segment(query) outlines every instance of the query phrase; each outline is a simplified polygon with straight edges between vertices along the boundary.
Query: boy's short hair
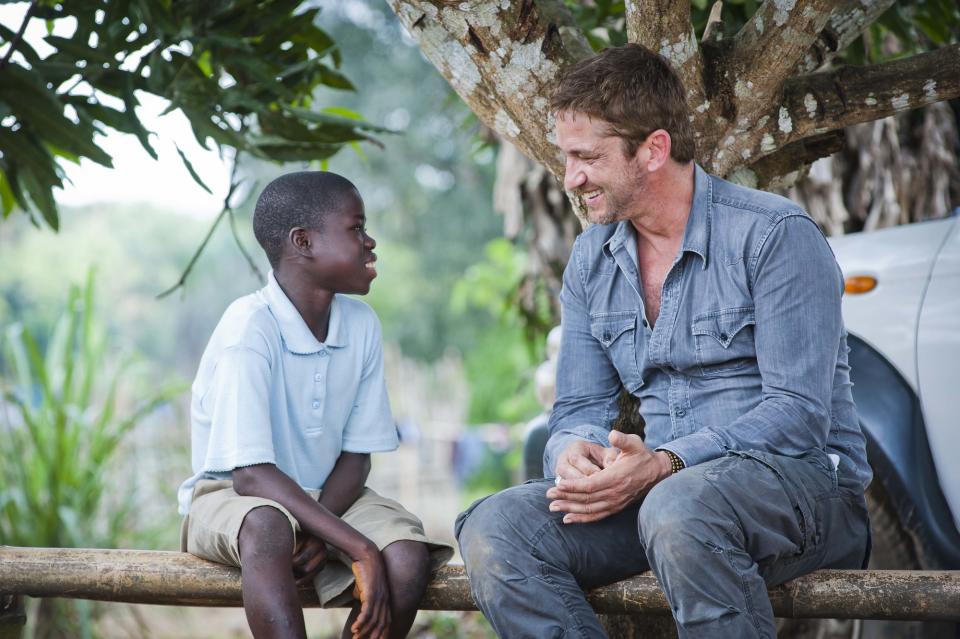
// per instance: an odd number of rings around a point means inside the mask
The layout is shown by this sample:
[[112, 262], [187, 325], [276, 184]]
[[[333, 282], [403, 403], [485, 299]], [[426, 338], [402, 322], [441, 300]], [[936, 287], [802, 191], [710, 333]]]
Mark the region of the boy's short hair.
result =
[[359, 198], [359, 193], [353, 183], [338, 174], [322, 171], [305, 171], [287, 174], [274, 179], [263, 189], [256, 203], [253, 219], [254, 235], [274, 267], [282, 255], [283, 247], [290, 230], [296, 227], [322, 229], [323, 220], [331, 212], [341, 210], [348, 196]]
[[671, 157], [682, 164], [691, 161], [695, 155], [695, 141], [683, 84], [679, 77], [665, 58], [639, 45], [631, 43], [620, 47], [609, 48], [566, 69], [551, 98], [551, 109], [556, 113], [577, 112], [608, 122], [612, 133], [622, 138], [625, 155], [632, 156], [650, 133], [658, 129], [666, 130], [671, 136]]

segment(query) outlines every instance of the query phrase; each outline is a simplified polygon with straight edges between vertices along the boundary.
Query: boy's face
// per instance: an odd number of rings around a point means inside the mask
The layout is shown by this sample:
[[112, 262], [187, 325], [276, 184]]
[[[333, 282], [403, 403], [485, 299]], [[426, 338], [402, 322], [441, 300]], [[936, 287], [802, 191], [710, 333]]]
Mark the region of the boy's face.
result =
[[324, 218], [321, 230], [309, 229], [312, 249], [312, 259], [310, 273], [316, 285], [336, 293], [367, 294], [372, 281], [376, 276], [376, 256], [373, 252], [377, 242], [365, 232], [366, 219], [363, 203], [358, 195], [347, 199], [338, 211], [332, 211]]

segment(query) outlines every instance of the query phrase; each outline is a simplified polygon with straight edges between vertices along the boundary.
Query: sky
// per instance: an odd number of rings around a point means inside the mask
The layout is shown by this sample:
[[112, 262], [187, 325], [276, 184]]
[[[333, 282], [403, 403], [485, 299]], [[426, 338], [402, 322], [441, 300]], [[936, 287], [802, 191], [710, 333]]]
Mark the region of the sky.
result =
[[[186, 118], [178, 111], [159, 117], [167, 104], [165, 100], [146, 94], [137, 94], [142, 104], [137, 111], [146, 128], [156, 134], [150, 140], [160, 158], [155, 161], [145, 151], [134, 136], [107, 130], [109, 134], [95, 138], [98, 145], [113, 157], [113, 170], [83, 159], [79, 166], [64, 161], [62, 165], [69, 180], [64, 189], [55, 191], [55, 196], [60, 205], [79, 206], [102, 202], [145, 203], [156, 209], [168, 209], [201, 217], [214, 216], [220, 209], [229, 185], [229, 163], [221, 160], [217, 152], [205, 149], [196, 142]], [[0, 24], [17, 32], [29, 4], [25, 1], [0, 5]], [[53, 50], [42, 41], [47, 31], [43, 20], [35, 19], [29, 23], [24, 37], [42, 57]], [[179, 158], [175, 144], [187, 155], [196, 171], [212, 191], [212, 196], [195, 183]], [[73, 27], [60, 20], [55, 27], [54, 34], [69, 36]], [[1, 54], [7, 47], [0, 47]]]

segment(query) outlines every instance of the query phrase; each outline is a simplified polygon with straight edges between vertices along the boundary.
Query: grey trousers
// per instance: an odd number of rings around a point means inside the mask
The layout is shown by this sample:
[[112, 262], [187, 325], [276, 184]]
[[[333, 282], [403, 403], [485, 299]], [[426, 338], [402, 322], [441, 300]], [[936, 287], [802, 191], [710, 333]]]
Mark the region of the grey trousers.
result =
[[861, 568], [868, 554], [869, 527], [862, 487], [842, 461], [838, 470], [824, 452], [814, 449], [798, 459], [757, 451], [737, 452], [681, 471], [656, 485], [642, 501], [611, 517], [589, 524], [562, 524], [562, 513], [550, 513], [545, 495], [551, 480], [534, 480], [477, 501], [457, 519], [455, 530], [476, 602], [500, 637], [507, 639], [568, 637], [593, 638], [606, 636], [582, 592], [650, 569], [657, 575], [673, 612], [680, 637], [741, 638], [777, 636], [766, 588], [822, 567]]

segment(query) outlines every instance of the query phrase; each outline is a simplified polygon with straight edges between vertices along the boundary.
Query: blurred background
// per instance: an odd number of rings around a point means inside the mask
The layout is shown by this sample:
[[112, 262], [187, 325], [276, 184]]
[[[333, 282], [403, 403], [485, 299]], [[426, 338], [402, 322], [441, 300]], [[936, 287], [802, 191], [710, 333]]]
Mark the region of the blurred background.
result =
[[[113, 131], [96, 139], [116, 166], [111, 170], [85, 159], [63, 167], [69, 183], [56, 191], [59, 231], [34, 217], [16, 214], [0, 223], [0, 382], [4, 392], [0, 408], [0, 543], [15, 545], [177, 549], [179, 521], [174, 490], [190, 473], [188, 387], [209, 335], [229, 302], [262, 286], [268, 266], [251, 234], [250, 215], [258, 190], [280, 173], [309, 167], [330, 169], [353, 180], [365, 200], [369, 231], [378, 242], [378, 276], [367, 299], [384, 326], [387, 383], [402, 443], [399, 452], [375, 456], [371, 486], [403, 503], [423, 519], [429, 533], [453, 543], [452, 521], [472, 500], [520, 481], [522, 433], [545, 412], [535, 393], [536, 368], [545, 360], [546, 333], [557, 323], [556, 290], [564, 252], [547, 259], [536, 253], [543, 237], [524, 212], [531, 202], [509, 194], [529, 167], [482, 125], [429, 63], [385, 4], [322, 1], [316, 23], [335, 38], [344, 86], [320, 85], [313, 99], [342, 117], [361, 117], [390, 131], [373, 134], [380, 144], [352, 143], [322, 162], [276, 164], [244, 154], [238, 163], [198, 145], [185, 117], [162, 100], [144, 95], [137, 113], [154, 136], [155, 161], [134, 137]], [[944, 102], [928, 110], [865, 125], [849, 133], [848, 147], [789, 190], [829, 232], [839, 233], [945, 214], [958, 203], [956, 107]], [[248, 637], [242, 610], [173, 609], [115, 604], [33, 602], [43, 607], [28, 630], [47, 636], [154, 637]], [[416, 629], [421, 637], [487, 637], [493, 634], [477, 614], [423, 613]], [[939, 180], [943, 210], [909, 206], [909, 198], [930, 197], [922, 181], [894, 175], [875, 181], [876, 161], [896, 148], [896, 162], [917, 164], [929, 180]], [[311, 637], [336, 637], [347, 611], [308, 611]], [[0, 6], [5, 39], [22, 22], [27, 2]], [[40, 433], [59, 455], [48, 457], [26, 446], [17, 433]], [[569, 215], [552, 241], [567, 248], [576, 231]], [[232, 182], [231, 221], [214, 226]], [[60, 631], [36, 628], [36, 618], [65, 618]], [[752, 12], [755, 3], [734, 3], [734, 16]], [[589, 3], [599, 24], [608, 3]], [[27, 42], [45, 37], [42, 20], [39, 34], [25, 32]], [[195, 263], [190, 260], [210, 232], [209, 240]], [[189, 276], [176, 287], [189, 263]]]

